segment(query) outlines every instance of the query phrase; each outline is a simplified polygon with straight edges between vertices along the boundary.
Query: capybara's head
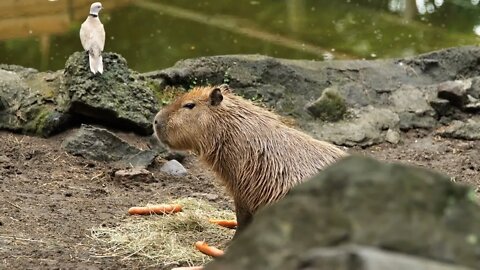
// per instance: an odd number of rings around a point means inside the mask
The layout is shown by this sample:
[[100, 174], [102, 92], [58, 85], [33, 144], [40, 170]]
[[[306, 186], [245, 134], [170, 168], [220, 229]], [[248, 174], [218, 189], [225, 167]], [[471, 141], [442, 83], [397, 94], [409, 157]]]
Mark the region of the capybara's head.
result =
[[209, 87], [197, 87], [179, 97], [173, 102], [159, 111], [155, 117], [153, 125], [155, 133], [158, 139], [173, 149], [182, 150], [199, 150], [204, 148], [202, 144], [209, 142], [207, 136], [213, 136], [210, 142], [214, 140], [215, 125], [217, 124], [224, 106], [224, 95], [230, 91], [227, 84], [222, 85]]

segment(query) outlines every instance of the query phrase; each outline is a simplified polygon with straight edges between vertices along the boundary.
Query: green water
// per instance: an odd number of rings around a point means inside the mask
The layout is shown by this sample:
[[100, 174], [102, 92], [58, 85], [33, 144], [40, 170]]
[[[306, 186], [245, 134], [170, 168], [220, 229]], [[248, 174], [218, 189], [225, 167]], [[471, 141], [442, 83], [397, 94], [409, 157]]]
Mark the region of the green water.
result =
[[[476, 45], [480, 39], [480, 8], [477, 0], [430, 1], [426, 0], [270, 0], [240, 1], [212, 0], [204, 1], [182, 0], [169, 1], [151, 0], [138, 0], [127, 6], [115, 9], [105, 10], [100, 16], [107, 33], [105, 50], [119, 53], [126, 58], [131, 68], [142, 72], [165, 68], [182, 59], [213, 55], [255, 53], [285, 58], [321, 60], [325, 58], [346, 59], [366, 59], [407, 56], [442, 48], [465, 45]], [[49, 36], [47, 49], [41, 49], [40, 37], [34, 36], [0, 41], [0, 63], [17, 64], [44, 70], [55, 70], [63, 68], [65, 61], [70, 54], [81, 49], [78, 33], [83, 18], [72, 23], [67, 31], [61, 34]]]

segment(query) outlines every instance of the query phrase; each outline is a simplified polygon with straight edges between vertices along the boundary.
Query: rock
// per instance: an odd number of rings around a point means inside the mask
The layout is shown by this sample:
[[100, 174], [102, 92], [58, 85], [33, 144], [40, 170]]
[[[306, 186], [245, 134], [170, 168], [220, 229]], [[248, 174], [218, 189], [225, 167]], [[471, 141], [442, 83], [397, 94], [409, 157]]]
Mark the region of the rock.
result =
[[152, 91], [147, 85], [145, 81], [139, 80], [138, 75], [132, 71], [128, 69], [126, 60], [121, 56], [115, 53], [103, 53], [104, 69], [104, 74], [94, 74], [90, 72], [88, 62], [88, 55], [84, 52], [76, 52], [70, 56], [66, 62], [64, 74], [65, 78], [65, 85], [68, 90], [71, 104], [70, 112], [85, 117], [91, 118], [106, 124], [112, 124], [125, 130], [132, 130], [143, 135], [148, 135], [153, 132], [152, 123], [154, 116], [158, 110], [156, 101]]
[[150, 183], [155, 181], [153, 174], [149, 171], [143, 168], [131, 168], [129, 169], [116, 171], [114, 175], [115, 180], [122, 182], [137, 182]]
[[156, 152], [159, 154], [163, 154], [167, 152], [169, 152], [168, 151], [167, 147], [156, 138], [155, 134], [152, 134], [152, 135], [148, 137], [148, 145], [151, 150]]
[[[158, 81], [158, 85], [189, 88], [193, 85], [218, 84], [228, 82], [234, 91], [245, 98], [257, 100], [272, 108], [281, 115], [295, 118], [301, 128], [310, 133], [319, 133], [322, 124], [311, 124], [316, 121], [310, 112], [316, 107], [308, 102], [318, 99], [323, 89], [334, 87], [344, 99], [346, 107], [360, 110], [364, 107], [371, 107], [389, 110], [399, 115], [400, 129], [423, 128], [430, 129], [438, 125], [438, 115], [429, 102], [437, 97], [438, 84], [448, 80], [453, 80], [460, 77], [472, 77], [479, 76], [480, 72], [477, 68], [477, 60], [480, 56], [480, 47], [470, 46], [437, 51], [403, 59], [390, 59], [370, 61], [311, 61], [279, 59], [258, 55], [235, 55], [204, 57], [179, 61], [172, 68], [143, 74], [146, 79]], [[377, 139], [368, 141], [374, 144], [384, 142], [384, 136], [376, 136]], [[362, 141], [350, 140], [348, 145], [366, 145]], [[343, 122], [354, 121], [358, 118], [352, 117]], [[451, 121], [450, 117], [441, 121]], [[334, 127], [344, 128], [343, 124]], [[336, 132], [343, 133], [343, 129]], [[362, 133], [370, 133], [366, 130]]]
[[347, 111], [347, 107], [343, 98], [339, 93], [337, 89], [333, 88], [328, 88], [323, 90], [322, 95], [315, 101], [311, 103], [307, 104], [306, 109], [316, 118], [318, 118], [323, 121], [334, 122], [343, 119]]
[[[17, 67], [13, 69], [9, 66], [10, 69], [0, 69], [0, 129], [10, 130], [10, 131], [33, 134], [46, 137], [57, 133], [63, 130], [68, 126], [71, 116], [67, 111], [66, 104], [67, 97], [64, 89], [61, 84], [60, 73], [39, 73], [34, 70]], [[47, 81], [44, 78], [45, 74], [50, 74], [54, 79]]]
[[433, 128], [437, 125], [437, 121], [435, 117], [434, 116], [426, 115], [419, 114], [410, 112], [400, 112], [402, 113], [398, 113], [399, 119], [399, 128], [404, 131], [416, 128], [428, 129], [432, 129]]
[[225, 269], [278, 269], [297, 269], [304, 255], [315, 249], [350, 244], [361, 245], [462, 266], [477, 268], [480, 263], [480, 207], [476, 201], [474, 192], [468, 187], [452, 183], [449, 177], [423, 168], [395, 163], [385, 163], [366, 157], [352, 155], [329, 167], [308, 181], [293, 188], [286, 197], [273, 205], [260, 209], [249, 226], [230, 245], [224, 256], [218, 258], [206, 267], [206, 270]]
[[436, 124], [436, 118], [435, 120], [436, 112], [427, 101], [429, 98], [429, 87], [423, 87], [422, 89], [408, 85], [404, 85], [391, 94], [390, 99], [393, 106], [392, 110], [398, 114], [400, 121], [400, 129], [407, 130], [414, 128], [423, 128], [428, 129], [433, 128]]
[[441, 136], [447, 138], [451, 138], [469, 140], [480, 140], [480, 119], [476, 118], [474, 119], [470, 119], [466, 122], [456, 120], [446, 127], [440, 128], [436, 133]]
[[391, 94], [390, 99], [393, 106], [393, 111], [398, 112], [409, 112], [414, 113], [420, 115], [428, 113], [433, 113], [433, 108], [428, 104], [426, 94], [427, 89], [420, 90], [420, 88], [407, 85], [403, 85]]
[[167, 162], [159, 169], [163, 172], [174, 176], [183, 176], [187, 175], [187, 171], [183, 166], [182, 164], [175, 160], [171, 160]]
[[397, 131], [390, 129], [388, 129], [385, 136], [385, 140], [390, 143], [394, 144], [398, 144], [400, 140], [400, 133]]
[[316, 138], [332, 142], [338, 145], [351, 146], [357, 145], [362, 146], [368, 146], [385, 141], [385, 137], [388, 130], [398, 130], [399, 119], [398, 115], [387, 109], [378, 109], [371, 107], [366, 107], [368, 108], [355, 113], [357, 115], [353, 119], [349, 119], [334, 123], [321, 124], [311, 123], [304, 129], [311, 130]]
[[471, 78], [472, 85], [471, 86], [467, 91], [467, 94], [471, 96], [476, 99], [480, 99], [480, 77], [478, 76], [476, 76]]
[[102, 128], [98, 128], [88, 125], [82, 125], [78, 132], [68, 137], [63, 141], [62, 146], [69, 154], [81, 156], [88, 159], [107, 162], [118, 162], [129, 167], [139, 167], [141, 168], [149, 166], [158, 154], [156, 152], [148, 150], [140, 150], [130, 145], [107, 130]]
[[436, 98], [438, 99], [434, 99], [429, 102], [430, 105], [435, 111], [438, 116], [449, 116], [453, 114], [454, 112], [454, 107], [451, 106], [449, 101], [444, 99], [440, 99]]
[[468, 104], [467, 91], [472, 85], [472, 80], [456, 80], [454, 81], [448, 81], [438, 84], [438, 97], [444, 99], [449, 100], [451, 104], [462, 109], [467, 102]]
[[470, 95], [467, 95], [468, 100], [468, 104], [465, 105], [465, 111], [470, 112], [476, 112], [480, 111], [480, 100]]
[[82, 52], [73, 54], [67, 61], [65, 71], [49, 72], [42, 72], [17, 66], [0, 65], [0, 128], [12, 131], [37, 135], [47, 137], [65, 130], [73, 125], [75, 121], [91, 120], [113, 126], [123, 130], [133, 131], [145, 135], [153, 133], [151, 122], [158, 109], [152, 90], [147, 86], [147, 82], [138, 79], [138, 75], [127, 68], [125, 59], [117, 54], [105, 53], [103, 58], [106, 70], [103, 75], [93, 75], [88, 69], [88, 55]]
[[442, 263], [422, 258], [383, 250], [369, 247], [353, 245], [346, 245], [332, 248], [322, 248], [312, 249], [300, 259], [299, 266], [294, 269], [303, 270], [408, 270], [470, 270], [474, 269]]

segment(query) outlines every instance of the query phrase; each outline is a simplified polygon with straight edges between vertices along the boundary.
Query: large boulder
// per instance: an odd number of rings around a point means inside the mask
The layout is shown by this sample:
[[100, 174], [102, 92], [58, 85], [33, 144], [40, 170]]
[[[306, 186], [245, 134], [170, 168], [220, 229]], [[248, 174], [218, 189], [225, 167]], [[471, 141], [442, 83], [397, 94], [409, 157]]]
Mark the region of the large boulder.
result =
[[297, 270], [473, 270], [473, 269], [461, 266], [456, 266], [448, 263], [444, 263], [423, 258], [369, 247], [354, 245], [344, 245], [336, 247], [313, 249], [302, 255]]
[[250, 226], [233, 242], [224, 255], [206, 267], [207, 270], [226, 269], [278, 269], [300, 269], [305, 255], [315, 249], [350, 244], [355, 244], [408, 255], [426, 258], [440, 262], [466, 266], [477, 269], [480, 264], [480, 207], [475, 200], [474, 192], [467, 187], [454, 184], [448, 177], [429, 170], [396, 163], [383, 163], [367, 157], [350, 156], [331, 166], [308, 181], [296, 187], [281, 201], [258, 212]]
[[104, 70], [103, 74], [93, 74], [89, 69], [88, 58], [88, 54], [84, 52], [76, 52], [70, 56], [66, 63], [64, 72], [65, 80], [65, 85], [68, 90], [70, 101], [70, 112], [74, 114], [95, 119], [116, 126], [132, 130], [144, 135], [153, 133], [152, 125], [153, 117], [158, 110], [156, 101], [152, 91], [144, 80], [139, 80], [137, 75], [133, 71], [129, 70], [125, 59], [117, 53], [103, 53]]
[[24, 68], [17, 66], [0, 65], [0, 129], [8, 130], [18, 132], [36, 134], [42, 136], [49, 136], [62, 130], [68, 126], [72, 118], [68, 111], [68, 96], [63, 85], [61, 72], [50, 72], [40, 73], [34, 69]]
[[129, 144], [125, 141], [121, 139], [111, 132], [105, 129], [83, 124], [78, 131], [65, 139], [62, 143], [62, 147], [70, 154], [98, 161], [111, 162], [116, 162], [124, 166], [142, 168], [148, 167], [154, 160], [158, 153], [150, 150], [141, 150]]
[[[405, 130], [416, 128], [432, 129], [440, 125], [439, 118], [444, 124], [458, 117], [448, 108], [459, 107], [455, 101], [444, 100], [446, 89], [439, 91], [439, 84], [464, 78], [472, 78], [480, 75], [477, 60], [480, 56], [480, 47], [469, 46], [442, 50], [402, 59], [386, 59], [370, 61], [352, 60], [331, 61], [287, 60], [258, 55], [234, 55], [203, 57], [179, 61], [172, 68], [142, 74], [145, 78], [156, 81], [158, 85], [188, 88], [196, 85], [229, 83], [236, 92], [249, 99], [259, 100], [283, 115], [294, 117], [299, 127], [321, 139], [329, 140], [330, 134], [339, 133], [338, 127], [343, 128], [346, 124], [332, 125], [328, 121], [343, 118], [344, 106], [330, 106], [328, 117], [324, 117], [326, 108], [319, 110], [317, 105], [325, 90], [337, 88], [336, 100], [343, 100], [350, 110], [359, 111], [368, 106], [378, 110], [376, 114], [381, 114], [383, 110], [389, 110], [398, 115], [399, 120], [398, 128]], [[385, 132], [377, 125], [377, 130], [364, 133], [377, 134], [367, 142], [380, 143], [386, 140]], [[343, 140], [337, 139], [336, 143], [346, 145], [364, 145], [363, 141], [356, 142], [347, 137]], [[461, 104], [468, 108], [480, 108], [480, 102], [468, 101], [473, 104]], [[466, 89], [459, 95], [470, 94], [474, 98], [479, 95], [472, 94], [470, 89]], [[344, 121], [349, 122], [357, 121], [355, 116]], [[330, 109], [336, 107], [340, 110], [337, 114]], [[471, 83], [473, 89], [480, 84]], [[447, 113], [439, 113], [436, 108], [440, 110]], [[365, 125], [369, 130], [372, 125]], [[461, 100], [465, 102], [466, 95]]]
[[136, 73], [128, 69], [126, 60], [118, 54], [112, 53], [105, 53], [103, 58], [105, 70], [103, 74], [94, 75], [89, 71], [88, 54], [76, 52], [67, 60], [65, 70], [53, 72], [39, 72], [33, 69], [10, 65], [0, 65], [0, 129], [43, 136], [49, 136], [62, 131], [79, 122], [91, 121], [109, 126], [113, 126], [121, 130], [132, 131], [142, 135], [147, 135], [153, 132], [151, 122], [158, 109], [158, 104], [151, 86], [149, 82], [139, 79]]

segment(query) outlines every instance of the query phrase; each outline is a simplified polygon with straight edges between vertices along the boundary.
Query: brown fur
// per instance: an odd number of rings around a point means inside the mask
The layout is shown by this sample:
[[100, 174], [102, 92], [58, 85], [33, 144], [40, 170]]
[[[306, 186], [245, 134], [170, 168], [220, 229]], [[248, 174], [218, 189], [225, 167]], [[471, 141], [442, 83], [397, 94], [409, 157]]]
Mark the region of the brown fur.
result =
[[[157, 137], [163, 142], [173, 149], [193, 151], [207, 164], [224, 183], [234, 199], [239, 227], [248, 224], [252, 215], [261, 207], [272, 203], [280, 199], [294, 186], [317, 173], [326, 166], [347, 154], [343, 151], [330, 143], [317, 140], [282, 123], [278, 116], [230, 92], [226, 84], [215, 87], [197, 87], [180, 97], [174, 102], [160, 111], [155, 118], [154, 127]], [[210, 95], [216, 88], [223, 98], [218, 104], [213, 104], [215, 98]], [[191, 109], [183, 107], [187, 103], [194, 103], [195, 107]]]

